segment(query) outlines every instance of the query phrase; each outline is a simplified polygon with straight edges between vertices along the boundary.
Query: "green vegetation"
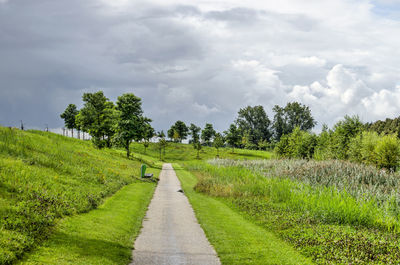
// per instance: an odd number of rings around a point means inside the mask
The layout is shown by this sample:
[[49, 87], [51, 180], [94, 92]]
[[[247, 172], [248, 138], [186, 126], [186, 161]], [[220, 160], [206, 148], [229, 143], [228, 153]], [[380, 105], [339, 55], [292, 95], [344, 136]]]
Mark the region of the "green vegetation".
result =
[[37, 242], [46, 239], [59, 218], [66, 216], [90, 211], [102, 203], [102, 199], [111, 195], [127, 184], [138, 182], [140, 162], [126, 159], [121, 151], [109, 149], [101, 151], [93, 147], [91, 143], [50, 133], [35, 131], [23, 131], [0, 127], [0, 264], [10, 263], [18, 258], [25, 252], [35, 246]]
[[[155, 159], [159, 159], [162, 150], [164, 154], [160, 160], [167, 162], [181, 162], [195, 160], [203, 160], [212, 159], [217, 156], [217, 152], [216, 148], [212, 147], [203, 146], [199, 152], [200, 158], [197, 158], [197, 149], [194, 149], [192, 145], [168, 142], [169, 143], [161, 142], [162, 146], [160, 143], [150, 143], [150, 144], [146, 151], [146, 155]], [[268, 159], [274, 155], [270, 152], [256, 150], [236, 149], [233, 153], [231, 149], [224, 148], [220, 148], [218, 152], [220, 158], [252, 159]], [[140, 154], [144, 154], [144, 148], [142, 144], [138, 143], [131, 143], [131, 149], [132, 153]]]
[[183, 188], [190, 201], [203, 228], [209, 240], [214, 246], [222, 263], [231, 265], [258, 264], [311, 264], [313, 263], [299, 254], [291, 247], [277, 238], [274, 234], [247, 220], [220, 200], [195, 192], [193, 189], [197, 181], [196, 177], [188, 172], [174, 166]]
[[313, 161], [278, 160], [250, 161], [214, 160], [209, 164], [198, 162], [185, 163], [186, 168], [196, 173], [199, 180], [195, 187], [196, 191], [220, 198], [234, 209], [238, 210], [250, 220], [272, 231], [298, 249], [305, 255], [311, 257], [318, 264], [385, 264], [396, 263], [400, 257], [399, 219], [397, 189], [398, 176], [369, 167], [348, 162], [332, 161], [317, 162]]
[[346, 116], [343, 120], [334, 125], [333, 130], [329, 130], [325, 125], [323, 131], [318, 135], [302, 130], [298, 127], [291, 134], [283, 135], [275, 147], [275, 152], [279, 157], [288, 158], [313, 158], [317, 160], [338, 159], [373, 165], [379, 168], [384, 168], [394, 172], [400, 164], [400, 141], [395, 134], [384, 134], [378, 135], [376, 132], [366, 131], [364, 126], [357, 116], [352, 117]]
[[124, 187], [114, 195], [108, 199], [99, 208], [84, 214], [66, 218], [57, 224], [55, 231], [49, 239], [25, 258], [20, 264], [92, 264], [104, 265], [109, 264], [119, 264], [124, 265], [130, 263], [132, 252], [132, 248], [135, 238], [138, 234], [149, 202], [152, 196], [155, 185], [151, 183], [134, 183]]

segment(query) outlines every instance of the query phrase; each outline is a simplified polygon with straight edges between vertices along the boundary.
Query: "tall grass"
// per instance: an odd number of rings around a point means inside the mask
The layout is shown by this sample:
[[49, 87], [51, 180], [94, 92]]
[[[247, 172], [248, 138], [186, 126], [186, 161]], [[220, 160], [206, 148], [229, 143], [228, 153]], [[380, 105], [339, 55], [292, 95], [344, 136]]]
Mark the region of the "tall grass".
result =
[[17, 259], [22, 253], [47, 236], [50, 227], [54, 225], [57, 219], [63, 216], [84, 212], [97, 207], [103, 198], [112, 194], [125, 185], [135, 181], [134, 177], [139, 175], [139, 162], [124, 159], [122, 152], [115, 150], [96, 150], [90, 143], [50, 133], [35, 131], [23, 131], [0, 127], [0, 264], [7, 264]]
[[276, 160], [250, 161], [222, 160], [209, 160], [210, 164], [192, 163], [188, 168], [202, 172], [200, 179], [196, 187], [197, 190], [215, 196], [239, 198], [261, 198], [281, 207], [287, 208], [311, 215], [321, 221], [327, 223], [359, 225], [384, 229], [400, 231], [399, 211], [398, 175], [378, 170], [372, 167], [337, 161], [324, 161], [320, 162], [300, 160]]

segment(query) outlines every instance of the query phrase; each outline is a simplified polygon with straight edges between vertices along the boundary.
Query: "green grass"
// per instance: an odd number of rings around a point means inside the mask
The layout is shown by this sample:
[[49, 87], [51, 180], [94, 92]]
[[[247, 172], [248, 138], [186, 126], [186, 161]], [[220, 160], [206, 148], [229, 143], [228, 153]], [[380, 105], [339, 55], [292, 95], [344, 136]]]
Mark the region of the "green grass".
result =
[[[200, 152], [200, 159], [197, 158], [197, 150], [195, 150], [191, 144], [187, 144], [175, 143], [169, 142], [166, 148], [165, 153], [165, 158], [163, 155], [163, 160], [166, 162], [180, 162], [184, 161], [201, 160], [206, 160], [214, 158], [217, 156], [217, 150], [213, 147], [203, 146]], [[267, 151], [254, 150], [238, 149], [234, 149], [234, 151], [230, 148], [219, 148], [219, 157], [221, 158], [244, 159], [242, 160], [255, 159], [268, 159], [272, 157], [274, 153]], [[142, 143], [132, 143], [131, 146], [132, 153], [137, 154], [144, 154], [149, 157], [159, 160], [160, 154], [157, 143], [150, 143], [150, 145], [147, 149], [145, 154], [144, 147]]]
[[98, 207], [106, 197], [110, 196], [126, 185], [140, 181], [138, 178], [141, 161], [126, 159], [123, 151], [111, 149], [98, 150], [93, 147], [92, 143], [65, 137], [56, 134], [37, 131], [23, 131], [0, 127], [0, 264], [10, 263], [21, 257], [23, 253], [34, 247], [49, 236], [53, 227], [60, 218], [81, 213], [87, 212]]
[[58, 224], [54, 233], [45, 243], [30, 254], [19, 264], [23, 265], [34, 264], [97, 264], [101, 265], [112, 264], [128, 264], [131, 259], [132, 249], [134, 240], [138, 233], [149, 202], [152, 196], [155, 186], [153, 183], [135, 183], [126, 186], [108, 199], [98, 208], [88, 213], [66, 218]]
[[196, 215], [210, 242], [215, 248], [222, 263], [231, 265], [256, 264], [312, 264], [312, 262], [297, 252], [287, 244], [278, 238], [272, 233], [246, 219], [237, 212], [233, 210], [220, 200], [195, 192], [193, 189], [197, 181], [195, 176], [174, 164], [178, 177], [187, 196], [195, 211]]
[[[191, 162], [185, 163], [185, 169], [191, 170], [199, 178], [194, 190], [210, 196], [217, 197], [233, 209], [240, 211], [246, 218], [252, 222], [263, 226], [294, 246], [305, 255], [312, 258], [317, 264], [396, 264], [400, 258], [400, 234], [398, 230], [397, 212], [392, 213], [383, 208], [371, 197], [357, 198], [346, 191], [346, 182], [343, 191], [332, 185], [323, 185], [301, 180], [312, 178], [312, 173], [301, 167], [294, 171], [290, 164], [297, 161], [235, 161], [213, 160], [208, 164], [201, 162]], [[318, 177], [331, 178], [332, 172], [325, 162], [321, 162], [319, 171], [326, 174], [314, 174]], [[348, 165], [334, 174], [350, 174], [352, 165]], [[273, 174], [280, 172], [279, 176]], [[369, 187], [364, 187], [365, 192]]]

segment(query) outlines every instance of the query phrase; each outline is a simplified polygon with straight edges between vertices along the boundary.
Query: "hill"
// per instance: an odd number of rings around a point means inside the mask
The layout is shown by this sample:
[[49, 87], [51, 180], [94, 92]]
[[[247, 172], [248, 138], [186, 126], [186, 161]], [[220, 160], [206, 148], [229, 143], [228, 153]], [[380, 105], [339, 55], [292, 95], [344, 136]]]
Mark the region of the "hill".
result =
[[113, 194], [126, 185], [138, 181], [140, 161], [128, 160], [122, 151], [111, 149], [99, 150], [94, 148], [91, 143], [50, 133], [37, 131], [23, 131], [0, 126], [0, 264], [7, 264], [16, 260], [26, 251], [34, 246], [40, 241], [47, 238], [58, 219], [64, 216], [87, 212], [101, 204], [104, 198]]

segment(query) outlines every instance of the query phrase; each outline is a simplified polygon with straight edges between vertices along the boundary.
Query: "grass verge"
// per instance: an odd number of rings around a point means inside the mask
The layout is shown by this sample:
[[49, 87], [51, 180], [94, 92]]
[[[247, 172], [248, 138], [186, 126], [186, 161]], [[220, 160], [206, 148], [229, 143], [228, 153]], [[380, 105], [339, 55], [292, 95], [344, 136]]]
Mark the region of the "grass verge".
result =
[[99, 264], [103, 265], [108, 264], [128, 264], [131, 258], [132, 248], [135, 239], [140, 229], [142, 221], [156, 185], [152, 183], [135, 183], [124, 187], [114, 195], [106, 200], [104, 204], [97, 209], [81, 215], [66, 218], [59, 223], [51, 237], [43, 245], [36, 249], [25, 258], [19, 264]]
[[238, 213], [230, 208], [221, 200], [214, 198], [195, 192], [193, 188], [197, 182], [197, 178], [177, 165], [174, 166], [178, 177], [187, 196], [195, 211], [196, 215], [210, 242], [214, 247], [217, 252], [222, 264], [286, 264], [312, 264], [312, 262], [304, 257], [287, 244], [278, 238], [272, 233], [259, 226], [245, 219]]

